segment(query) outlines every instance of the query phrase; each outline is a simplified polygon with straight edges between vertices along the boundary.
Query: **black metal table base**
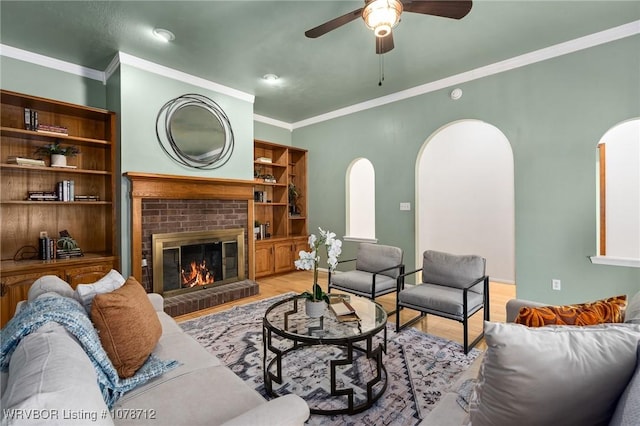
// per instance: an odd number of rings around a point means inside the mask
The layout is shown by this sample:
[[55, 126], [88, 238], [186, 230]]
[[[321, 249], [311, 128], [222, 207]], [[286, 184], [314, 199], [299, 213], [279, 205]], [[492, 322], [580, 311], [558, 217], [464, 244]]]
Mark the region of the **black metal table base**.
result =
[[[332, 396], [340, 397], [344, 396], [346, 400], [345, 408], [325, 409], [310, 407], [310, 412], [314, 414], [332, 415], [339, 414], [355, 414], [370, 408], [382, 395], [386, 391], [388, 378], [386, 369], [383, 364], [383, 354], [386, 350], [386, 326], [383, 330], [383, 343], [373, 343], [375, 333], [355, 339], [345, 339], [339, 342], [332, 341], [331, 345], [342, 348], [345, 353], [346, 357], [342, 359], [329, 359], [330, 369], [330, 392]], [[280, 332], [265, 325], [263, 329], [263, 366], [265, 387], [268, 394], [274, 397], [280, 396], [273, 388], [273, 382], [283, 384], [283, 376], [282, 365], [284, 357], [304, 347], [319, 345], [325, 343], [311, 341], [303, 342], [294, 340]], [[338, 388], [337, 383], [337, 367], [353, 364], [355, 351], [361, 352], [366, 355], [367, 359], [373, 360], [375, 364], [375, 376], [366, 383], [366, 401], [356, 404], [354, 400], [354, 387]], [[272, 339], [273, 333], [293, 342], [293, 347], [282, 351], [274, 345]], [[276, 355], [267, 365], [267, 351]], [[355, 344], [358, 340], [366, 342], [366, 349]], [[378, 382], [383, 384], [377, 386]]]

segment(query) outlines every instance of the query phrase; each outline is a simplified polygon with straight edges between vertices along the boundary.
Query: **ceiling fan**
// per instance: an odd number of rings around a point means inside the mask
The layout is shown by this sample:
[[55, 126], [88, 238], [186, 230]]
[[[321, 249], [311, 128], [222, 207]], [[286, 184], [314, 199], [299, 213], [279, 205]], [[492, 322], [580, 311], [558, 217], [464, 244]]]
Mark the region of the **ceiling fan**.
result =
[[472, 1], [466, 0], [365, 0], [365, 6], [326, 22], [305, 32], [306, 37], [317, 38], [354, 20], [361, 16], [368, 28], [373, 30], [376, 37], [376, 54], [384, 54], [394, 48], [392, 29], [398, 24], [403, 11], [456, 19], [460, 19], [468, 14], [472, 6]]

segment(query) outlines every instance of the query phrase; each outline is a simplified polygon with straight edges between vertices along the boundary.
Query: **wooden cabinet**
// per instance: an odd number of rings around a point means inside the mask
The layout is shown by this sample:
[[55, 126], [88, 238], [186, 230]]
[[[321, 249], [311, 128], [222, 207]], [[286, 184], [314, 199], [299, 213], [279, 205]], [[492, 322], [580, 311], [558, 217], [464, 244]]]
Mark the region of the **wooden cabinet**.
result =
[[259, 277], [288, 272], [296, 270], [294, 263], [298, 258], [298, 253], [302, 250], [309, 251], [308, 240], [305, 236], [296, 238], [276, 239], [268, 239], [256, 241], [255, 248], [255, 276]]
[[256, 140], [254, 146], [254, 218], [258, 225], [267, 225], [267, 237], [255, 243], [255, 273], [257, 277], [291, 271], [295, 269], [293, 262], [297, 257], [301, 239], [306, 250], [307, 232], [307, 150]]
[[260, 241], [255, 244], [254, 256], [255, 270], [255, 274], [256, 278], [259, 277], [271, 275], [274, 273], [274, 262], [273, 243], [270, 241]]
[[34, 260], [16, 261], [3, 261], [2, 277], [0, 279], [0, 297], [1, 305], [0, 321], [2, 328], [14, 314], [16, 305], [19, 301], [27, 299], [29, 288], [38, 278], [47, 275], [54, 275], [68, 282], [74, 290], [77, 285], [92, 283], [101, 278], [114, 267], [116, 258], [92, 254], [87, 254], [83, 257], [64, 261], [46, 262]]
[[[18, 300], [25, 298], [30, 284], [40, 276], [50, 274], [78, 283], [94, 281], [112, 268], [119, 269], [117, 256], [114, 195], [115, 191], [116, 119], [114, 112], [1, 90], [0, 95], [0, 205], [2, 221], [0, 225], [0, 282], [2, 286], [2, 324], [11, 316]], [[67, 259], [37, 260], [40, 232], [45, 231], [49, 237], [56, 238], [66, 229], [84, 253], [83, 257]], [[44, 158], [45, 166], [8, 163], [10, 157], [36, 158], [36, 148], [57, 142], [64, 147], [75, 146], [81, 152], [76, 157], [68, 157], [68, 167], [50, 167], [50, 158]], [[56, 191], [59, 182], [73, 181], [74, 193], [79, 198], [72, 201], [33, 201], [28, 199], [29, 192], [41, 191], [45, 192]], [[68, 134], [45, 132], [25, 129], [25, 109], [38, 112], [38, 123], [67, 129]]]

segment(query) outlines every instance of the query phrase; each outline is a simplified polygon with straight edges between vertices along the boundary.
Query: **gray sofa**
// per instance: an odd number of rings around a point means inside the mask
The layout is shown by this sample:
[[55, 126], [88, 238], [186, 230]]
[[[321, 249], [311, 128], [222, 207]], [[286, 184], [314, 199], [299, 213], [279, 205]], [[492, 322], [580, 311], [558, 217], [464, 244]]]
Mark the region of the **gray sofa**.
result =
[[[92, 363], [74, 336], [58, 323], [49, 322], [22, 338], [11, 358], [8, 373], [2, 373], [2, 424], [11, 425], [27, 424], [66, 425], [132, 425], [149, 424], [161, 426], [188, 425], [302, 425], [309, 416], [309, 408], [301, 398], [291, 395], [267, 401], [182, 330], [176, 322], [163, 311], [163, 298], [156, 294], [148, 294], [162, 326], [162, 333], [153, 354], [164, 360], [178, 360], [179, 366], [126, 393], [108, 410], [98, 386], [96, 373]], [[51, 293], [45, 293], [35, 297], [51, 297]], [[61, 293], [68, 296], [67, 291]]]
[[522, 306], [545, 306], [540, 303], [513, 298], [506, 305], [506, 323], [485, 322], [485, 336], [488, 348], [449, 389], [425, 419], [421, 422], [421, 426], [500, 425], [504, 424], [535, 425], [556, 424], [582, 426], [593, 425], [638, 426], [640, 422], [640, 292], [628, 301], [623, 323], [583, 327], [553, 326], [531, 328], [513, 323]]

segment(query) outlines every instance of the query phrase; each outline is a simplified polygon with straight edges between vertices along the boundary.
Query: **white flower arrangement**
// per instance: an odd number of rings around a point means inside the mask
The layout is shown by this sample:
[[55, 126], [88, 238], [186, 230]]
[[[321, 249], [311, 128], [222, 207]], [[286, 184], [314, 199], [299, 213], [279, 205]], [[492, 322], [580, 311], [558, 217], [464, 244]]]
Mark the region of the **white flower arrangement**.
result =
[[327, 251], [327, 262], [330, 271], [334, 271], [338, 263], [338, 258], [341, 254], [342, 242], [336, 238], [336, 234], [332, 232], [323, 230], [319, 227], [319, 238], [314, 234], [310, 234], [308, 242], [311, 252], [299, 251], [299, 259], [294, 262], [297, 269], [314, 271], [312, 292], [305, 292], [301, 295], [313, 301], [327, 300], [327, 296], [318, 283], [318, 266], [320, 259], [319, 250], [323, 245]]

